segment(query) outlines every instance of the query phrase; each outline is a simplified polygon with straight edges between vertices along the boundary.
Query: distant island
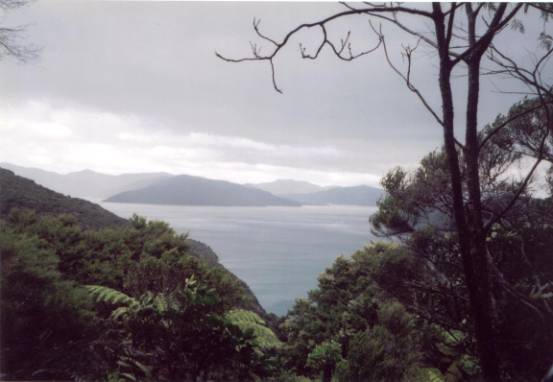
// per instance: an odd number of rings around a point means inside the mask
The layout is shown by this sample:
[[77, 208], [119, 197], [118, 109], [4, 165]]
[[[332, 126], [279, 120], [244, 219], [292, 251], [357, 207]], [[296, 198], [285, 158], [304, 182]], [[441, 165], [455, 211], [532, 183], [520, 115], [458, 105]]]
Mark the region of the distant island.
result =
[[298, 202], [282, 198], [265, 191], [229, 182], [185, 175], [180, 175], [159, 181], [152, 185], [140, 189], [123, 192], [106, 199], [105, 202], [184, 205], [217, 206], [301, 206]]

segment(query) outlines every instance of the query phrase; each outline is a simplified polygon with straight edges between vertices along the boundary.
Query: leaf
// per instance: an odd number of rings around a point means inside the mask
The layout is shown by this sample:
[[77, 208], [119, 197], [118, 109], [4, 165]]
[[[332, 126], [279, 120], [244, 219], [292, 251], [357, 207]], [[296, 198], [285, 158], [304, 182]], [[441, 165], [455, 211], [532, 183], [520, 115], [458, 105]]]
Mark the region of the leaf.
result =
[[83, 287], [90, 293], [90, 294], [95, 302], [99, 302], [108, 303], [113, 305], [117, 305], [122, 304], [129, 306], [134, 306], [138, 304], [137, 300], [129, 296], [124, 293], [111, 288], [97, 285], [87, 285]]
[[133, 375], [129, 373], [121, 373], [121, 376], [132, 381], [137, 381], [136, 377]]
[[111, 313], [111, 317], [113, 320], [117, 320], [125, 316], [129, 313], [129, 311], [128, 307], [126, 307], [122, 306], [124, 307], [119, 307], [116, 309]]
[[239, 327], [242, 332], [251, 331], [255, 338], [255, 343], [261, 348], [272, 348], [281, 346], [282, 344], [271, 329], [267, 327], [264, 320], [255, 313], [253, 312], [241, 309], [234, 309], [227, 313], [226, 318], [233, 324]]
[[149, 366], [147, 366], [136, 360], [132, 360], [133, 363], [147, 376], [149, 376], [151, 373], [151, 369], [153, 369]]

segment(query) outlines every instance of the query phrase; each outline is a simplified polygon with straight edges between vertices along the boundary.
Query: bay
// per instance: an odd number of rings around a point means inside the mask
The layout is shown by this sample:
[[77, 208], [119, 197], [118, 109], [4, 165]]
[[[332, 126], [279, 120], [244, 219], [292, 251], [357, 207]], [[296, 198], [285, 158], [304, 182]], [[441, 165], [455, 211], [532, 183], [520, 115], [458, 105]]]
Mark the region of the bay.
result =
[[111, 203], [101, 202], [103, 207], [126, 219], [135, 213], [150, 219], [166, 221], [179, 233], [188, 233], [190, 237], [208, 244], [217, 254], [222, 264], [248, 284], [266, 310], [282, 316], [291, 307], [296, 298], [305, 297], [310, 289], [316, 288], [318, 275], [331, 265], [338, 256], [351, 254], [365, 245], [373, 238], [368, 220], [376, 207], [358, 206], [347, 206], [249, 207], [182, 206]]

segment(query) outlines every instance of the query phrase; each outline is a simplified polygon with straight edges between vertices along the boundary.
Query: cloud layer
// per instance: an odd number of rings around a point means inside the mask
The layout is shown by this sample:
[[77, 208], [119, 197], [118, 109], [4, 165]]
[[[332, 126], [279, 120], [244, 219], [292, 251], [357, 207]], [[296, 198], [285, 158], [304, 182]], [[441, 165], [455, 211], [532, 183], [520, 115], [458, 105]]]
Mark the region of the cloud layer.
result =
[[[297, 24], [324, 16], [343, 8], [340, 4], [302, 3], [255, 3], [105, 2], [61, 1], [34, 3], [5, 17], [3, 22], [11, 25], [28, 24], [27, 39], [43, 49], [35, 63], [22, 65], [10, 60], [0, 61], [0, 130], [0, 160], [61, 171], [89, 168], [110, 173], [145, 171], [163, 171], [192, 174], [237, 181], [266, 181], [284, 177], [308, 180], [323, 184], [376, 184], [379, 177], [394, 166], [414, 166], [423, 155], [440, 146], [441, 129], [386, 64], [380, 51], [351, 63], [342, 63], [326, 51], [317, 62], [298, 59], [298, 42], [313, 50], [321, 36], [316, 30], [306, 31], [291, 42], [276, 62], [277, 78], [286, 94], [279, 95], [271, 88], [269, 68], [261, 63], [229, 64], [216, 59], [215, 50], [234, 56], [249, 54], [249, 41], [256, 41], [250, 22], [255, 17], [261, 18], [264, 32], [277, 38]], [[436, 109], [440, 108], [433, 53], [428, 49], [420, 48], [413, 70], [413, 79]], [[363, 49], [376, 43], [365, 18], [359, 17], [328, 27], [336, 42], [348, 31], [352, 31], [354, 49]], [[483, 83], [481, 121], [489, 121], [519, 97], [491, 92], [491, 84]], [[399, 45], [410, 42], [399, 31], [385, 27], [393, 58], [402, 66]], [[462, 107], [464, 78], [459, 78], [457, 98]]]

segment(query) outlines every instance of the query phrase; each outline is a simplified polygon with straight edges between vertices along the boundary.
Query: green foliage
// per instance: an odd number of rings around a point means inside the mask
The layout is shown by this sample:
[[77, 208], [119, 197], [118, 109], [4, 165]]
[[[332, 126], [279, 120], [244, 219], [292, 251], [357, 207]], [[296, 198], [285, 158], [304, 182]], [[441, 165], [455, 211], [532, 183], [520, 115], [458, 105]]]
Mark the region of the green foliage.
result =
[[[102, 363], [87, 364], [86, 359], [96, 359], [84, 345], [94, 337], [94, 329], [91, 322], [92, 314], [80, 289], [72, 282], [64, 279], [58, 270], [59, 260], [53, 251], [49, 249], [46, 242], [31, 235], [25, 235], [14, 232], [4, 223], [0, 221], [1, 289], [2, 372], [12, 378], [37, 379], [68, 379], [73, 377], [77, 369], [84, 375], [88, 375], [103, 367]], [[97, 330], [101, 330], [103, 326], [99, 325]]]
[[231, 308], [245, 305], [245, 289], [234, 276], [213, 261], [207, 262], [189, 253], [186, 237], [175, 233], [167, 224], [133, 217], [128, 225], [94, 230], [82, 229], [72, 217], [39, 216], [29, 211], [14, 210], [6, 221], [0, 221], [0, 249], [2, 264], [2, 371], [5, 377], [29, 379], [140, 380], [251, 380], [268, 372], [257, 348], [278, 343], [277, 339], [260, 318], [250, 325], [255, 329], [244, 331], [226, 317]]
[[239, 327], [244, 332], [251, 332], [253, 335], [255, 345], [261, 349], [274, 348], [280, 347], [282, 344], [271, 329], [267, 327], [265, 321], [255, 313], [241, 309], [233, 309], [226, 314], [226, 318], [230, 321], [230, 323]]
[[442, 373], [438, 369], [434, 368], [423, 368], [414, 373], [413, 378], [413, 382], [446, 382], [446, 380]]
[[[517, 380], [538, 380], [553, 361], [547, 350], [553, 342], [553, 314], [549, 307], [553, 299], [553, 288], [549, 281], [553, 278], [553, 263], [548, 255], [553, 244], [553, 198], [537, 199], [526, 190], [519, 195], [506, 214], [501, 214], [521, 185], [520, 181], [507, 179], [508, 170], [519, 164], [522, 159], [537, 155], [533, 148], [540, 144], [543, 134], [544, 109], [537, 109], [507, 124], [487, 141], [480, 154], [480, 175], [484, 222], [501, 217], [487, 232], [486, 245], [489, 259], [491, 290], [493, 305], [494, 327], [502, 371], [505, 377]], [[389, 277], [389, 272], [373, 275], [381, 288], [399, 300], [408, 310], [420, 316], [431, 328], [423, 337], [424, 356], [450, 378], [461, 380], [473, 378], [480, 372], [478, 364], [474, 361], [476, 354], [473, 323], [455, 225], [447, 162], [444, 152], [439, 151], [427, 155], [415, 171], [394, 169], [382, 179], [387, 196], [379, 202], [377, 213], [371, 218], [376, 234], [394, 238], [402, 244], [406, 259], [398, 257], [387, 263], [398, 277]], [[501, 115], [481, 133], [481, 137], [503, 125], [512, 117], [539, 104], [537, 100], [524, 100], [512, 108], [506, 116]], [[453, 344], [445, 333], [455, 333], [460, 340]], [[546, 156], [551, 156], [552, 140], [546, 142]]]
[[249, 333], [245, 333], [218, 314], [218, 302], [213, 290], [204, 287], [191, 277], [185, 281], [184, 286], [167, 294], [156, 294], [148, 292], [137, 298], [132, 298], [121, 292], [109, 288], [94, 286], [86, 287], [91, 295], [98, 304], [108, 304], [114, 307], [109, 316], [113, 323], [114, 333], [119, 339], [115, 349], [119, 355], [114, 366], [116, 371], [110, 378], [121, 378], [133, 380], [190, 380], [214, 378], [232, 380], [236, 378], [247, 380], [255, 367], [256, 355], [254, 351], [254, 340]]
[[331, 340], [327, 340], [320, 344], [316, 345], [314, 349], [309, 354], [307, 360], [307, 366], [315, 370], [322, 370], [323, 376], [323, 380], [330, 380], [335, 368], [337, 364], [343, 360], [341, 354], [341, 346], [338, 342]]
[[400, 246], [378, 243], [357, 252], [349, 259], [341, 257], [319, 277], [319, 288], [311, 291], [307, 300], [298, 300], [281, 325], [281, 329], [287, 340], [284, 346], [286, 350], [285, 364], [303, 375], [314, 377], [322, 370], [321, 365], [325, 364], [330, 373], [335, 372], [339, 380], [350, 381], [381, 380], [407, 380], [413, 370], [422, 367], [422, 335], [418, 333], [424, 330], [424, 325], [417, 326], [416, 318], [406, 311], [393, 295], [394, 290], [404, 295], [403, 287], [398, 283], [411, 260]]
[[108, 303], [114, 305], [118, 305], [120, 304], [128, 306], [135, 306], [138, 304], [137, 300], [123, 293], [118, 291], [111, 288], [95, 285], [84, 286], [89, 292], [91, 296], [95, 302], [99, 302]]
[[419, 338], [416, 333], [415, 322], [402, 305], [395, 301], [382, 304], [378, 310], [378, 323], [369, 329], [355, 334], [349, 343], [350, 350], [347, 357], [347, 367], [343, 367], [339, 379], [345, 381], [365, 381], [369, 380], [382, 381], [391, 381], [410, 380], [415, 370], [419, 368], [421, 358]]
[[341, 348], [340, 344], [335, 341], [326, 341], [318, 345], [312, 350], [308, 356], [307, 363], [308, 366], [316, 369], [319, 368], [323, 368], [327, 365], [336, 365], [341, 359]]

